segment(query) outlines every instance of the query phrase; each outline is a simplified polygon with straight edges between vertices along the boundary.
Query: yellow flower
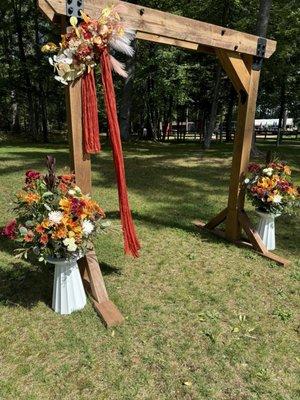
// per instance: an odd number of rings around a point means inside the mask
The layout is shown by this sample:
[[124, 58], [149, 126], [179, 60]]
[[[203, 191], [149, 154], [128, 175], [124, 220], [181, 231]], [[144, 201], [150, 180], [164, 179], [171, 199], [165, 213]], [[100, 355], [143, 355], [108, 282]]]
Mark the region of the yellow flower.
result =
[[41, 222], [41, 226], [46, 229], [50, 227], [51, 225], [50, 221], [48, 220], [50, 219], [46, 219]]
[[52, 42], [50, 42], [42, 46], [41, 51], [44, 53], [52, 53], [57, 51], [58, 50], [58, 46], [54, 43]]
[[70, 206], [71, 206], [69, 199], [65, 198], [62, 198], [59, 203], [59, 204], [61, 208], [62, 209], [67, 212], [70, 210]]

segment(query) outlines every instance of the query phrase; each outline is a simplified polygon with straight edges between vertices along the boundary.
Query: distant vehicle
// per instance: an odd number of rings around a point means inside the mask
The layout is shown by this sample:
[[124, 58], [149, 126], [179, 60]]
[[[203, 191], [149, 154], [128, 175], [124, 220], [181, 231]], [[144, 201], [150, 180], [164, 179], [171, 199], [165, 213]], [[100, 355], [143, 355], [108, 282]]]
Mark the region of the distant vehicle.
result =
[[[256, 130], [260, 130], [277, 131], [279, 126], [279, 119], [256, 119], [255, 122], [255, 128]], [[288, 131], [292, 131], [297, 129], [297, 127], [295, 126], [293, 118], [288, 118], [286, 124], [286, 128]]]

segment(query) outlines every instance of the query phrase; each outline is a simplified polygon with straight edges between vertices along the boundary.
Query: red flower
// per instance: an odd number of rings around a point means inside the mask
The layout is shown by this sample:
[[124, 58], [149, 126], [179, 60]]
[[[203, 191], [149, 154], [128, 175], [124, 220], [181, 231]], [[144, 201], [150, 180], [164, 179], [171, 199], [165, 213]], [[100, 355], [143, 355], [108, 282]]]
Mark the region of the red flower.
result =
[[253, 163], [251, 164], [249, 164], [248, 167], [248, 171], [252, 173], [258, 173], [256, 172], [260, 171], [261, 168], [259, 164]]
[[2, 235], [8, 237], [6, 238], [12, 239], [12, 240], [16, 238], [16, 229], [17, 223], [15, 219], [7, 223], [5, 227], [3, 229], [1, 233]]
[[25, 174], [26, 178], [26, 184], [27, 182], [27, 181], [31, 181], [39, 179], [41, 176], [41, 174], [37, 171], [32, 170], [28, 170]]
[[48, 243], [49, 239], [47, 234], [43, 234], [40, 238], [40, 243], [41, 243], [45, 245]]
[[84, 39], [90, 39], [92, 38], [92, 34], [89, 30], [89, 26], [90, 27], [88, 23], [83, 22], [80, 26]]

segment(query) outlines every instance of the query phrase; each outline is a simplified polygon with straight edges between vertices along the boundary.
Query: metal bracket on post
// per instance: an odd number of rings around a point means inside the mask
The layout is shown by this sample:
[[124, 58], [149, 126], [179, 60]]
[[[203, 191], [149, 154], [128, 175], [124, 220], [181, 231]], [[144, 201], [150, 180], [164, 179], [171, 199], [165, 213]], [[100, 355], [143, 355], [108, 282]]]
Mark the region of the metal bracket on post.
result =
[[260, 37], [258, 38], [257, 47], [257, 52], [256, 56], [253, 57], [253, 64], [252, 69], [256, 71], [257, 71], [261, 70], [263, 62], [263, 60], [265, 56], [267, 39], [262, 37]]
[[66, 15], [69, 17], [76, 16], [74, 17], [81, 18], [81, 14], [80, 11], [83, 10], [84, 6], [84, 0], [66, 0]]

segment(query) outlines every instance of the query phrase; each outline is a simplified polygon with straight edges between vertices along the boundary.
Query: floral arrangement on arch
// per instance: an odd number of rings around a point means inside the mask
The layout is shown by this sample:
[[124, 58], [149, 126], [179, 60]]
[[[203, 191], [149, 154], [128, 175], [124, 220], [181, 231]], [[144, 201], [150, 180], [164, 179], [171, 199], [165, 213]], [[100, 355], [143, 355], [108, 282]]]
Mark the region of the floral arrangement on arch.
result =
[[15, 210], [17, 214], [17, 218], [9, 222], [2, 230], [2, 234], [10, 239], [15, 241], [23, 247], [17, 250], [17, 256], [26, 256], [31, 252], [39, 257], [39, 261], [45, 261], [49, 258], [66, 259], [82, 255], [91, 247], [91, 240], [97, 231], [105, 229], [109, 224], [102, 220], [106, 217], [100, 206], [87, 195], [82, 194], [80, 187], [76, 186], [73, 174], [55, 176], [55, 158], [48, 156], [47, 163], [49, 171], [46, 176], [37, 171], [30, 170], [26, 172], [25, 185], [17, 195]]
[[266, 165], [260, 165], [255, 163], [249, 164], [247, 176], [244, 181], [244, 185], [248, 197], [256, 208], [260, 211], [277, 215], [283, 213], [292, 214], [297, 206], [298, 208], [300, 204], [300, 188], [297, 188], [293, 183], [291, 177], [292, 172], [290, 167], [286, 163], [274, 161], [269, 163]]
[[[134, 51], [130, 45], [135, 36], [135, 32], [127, 26], [121, 18], [119, 12], [123, 10], [125, 6], [119, 5], [104, 8], [101, 12], [99, 19], [93, 19], [81, 11], [83, 20], [80, 24], [75, 16], [70, 18], [71, 27], [67, 33], [63, 35], [59, 46], [53, 43], [47, 43], [42, 47], [42, 51], [46, 53], [58, 53], [49, 59], [50, 64], [53, 65], [56, 73], [55, 79], [66, 85], [86, 72], [88, 72], [99, 63], [100, 55], [103, 51], [107, 47], [133, 57]], [[111, 53], [109, 56], [111, 66], [115, 72], [124, 77], [127, 77], [124, 64], [118, 61]]]
[[79, 22], [76, 17], [70, 17], [71, 26], [67, 29], [67, 33], [63, 34], [61, 41], [58, 46], [53, 43], [46, 43], [41, 50], [46, 53], [57, 53], [48, 59], [54, 67], [56, 79], [66, 85], [70, 83], [81, 86], [82, 128], [82, 145], [84, 154], [94, 154], [99, 153], [101, 149], [98, 114], [98, 107], [94, 69], [98, 64], [101, 68], [101, 78], [108, 125], [118, 188], [119, 204], [123, 235], [125, 253], [138, 257], [140, 246], [130, 208], [127, 189], [125, 169], [120, 131], [117, 112], [117, 107], [112, 70], [124, 77], [127, 77], [124, 64], [118, 61], [111, 52], [117, 51], [132, 57], [134, 53], [131, 43], [135, 36], [135, 31], [129, 27], [119, 13], [126, 13], [126, 6], [118, 4], [105, 7], [100, 11], [98, 19], [93, 19], [81, 11], [83, 21]]

